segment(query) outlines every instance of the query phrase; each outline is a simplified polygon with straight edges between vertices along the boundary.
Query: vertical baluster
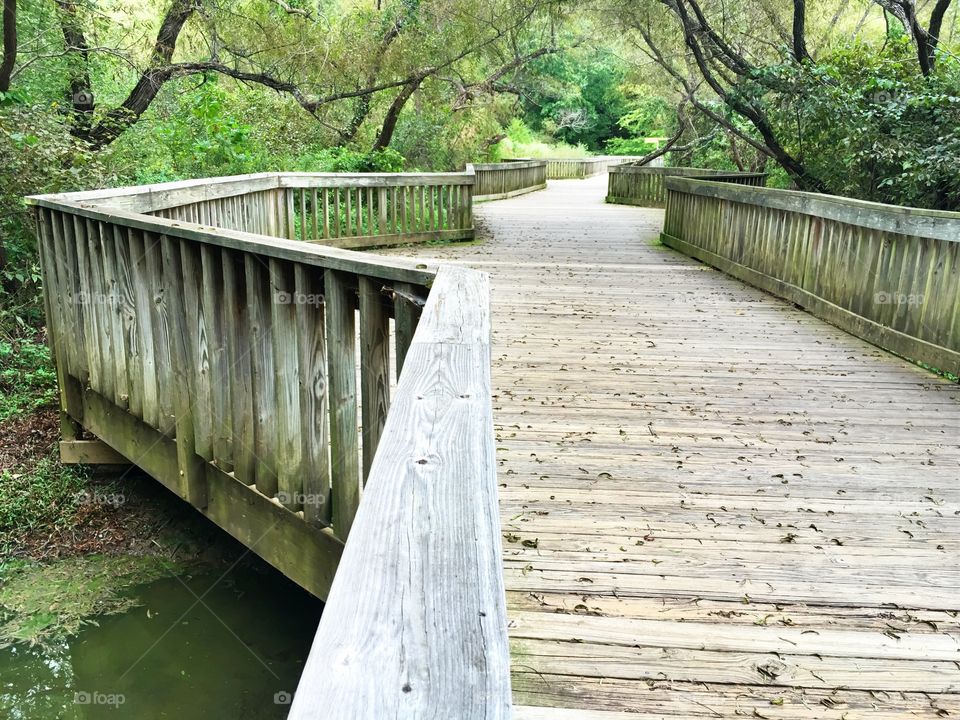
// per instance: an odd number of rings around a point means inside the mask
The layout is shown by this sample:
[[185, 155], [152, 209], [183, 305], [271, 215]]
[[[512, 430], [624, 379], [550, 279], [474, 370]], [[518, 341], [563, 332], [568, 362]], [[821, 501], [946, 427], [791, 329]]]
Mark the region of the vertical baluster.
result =
[[173, 386], [166, 391], [172, 395], [175, 421], [174, 425], [179, 476], [179, 494], [196, 507], [205, 507], [207, 502], [207, 489], [203, 459], [195, 453], [194, 409], [190, 390], [191, 384], [192, 366], [189, 350], [189, 324], [192, 319], [186, 314], [184, 295], [180, 290], [183, 284], [181, 244], [187, 243], [164, 235], [161, 239], [161, 252], [165, 287], [172, 289], [167, 295], [166, 307], [168, 311], [170, 352]]
[[194, 414], [194, 448], [196, 453], [206, 460], [213, 460], [210, 356], [204, 308], [202, 267], [199, 244], [182, 243], [180, 247], [184, 312], [187, 319], [185, 330], [188, 373]]
[[306, 197], [306, 190], [301, 188], [295, 191], [299, 196], [299, 205], [300, 215], [299, 219], [300, 225], [299, 239], [306, 242], [309, 238], [308, 228], [309, 226], [308, 220]]
[[202, 305], [208, 345], [211, 411], [212, 415], [212, 442], [213, 458], [217, 465], [226, 472], [232, 471], [232, 410], [230, 396], [231, 389], [229, 360], [227, 354], [225, 326], [228, 320], [224, 316], [222, 259], [220, 248], [203, 243], [201, 247]]
[[360, 500], [360, 475], [357, 425], [356, 360], [356, 336], [355, 305], [346, 274], [327, 269], [324, 280], [326, 304], [329, 394], [330, 410], [331, 466], [333, 489], [332, 523], [337, 537], [346, 540]]
[[362, 276], [359, 281], [361, 368], [361, 391], [363, 472], [364, 482], [368, 476], [385, 423], [389, 406], [389, 349], [390, 341], [389, 316], [384, 306], [384, 300], [381, 292], [382, 281]]
[[302, 449], [302, 478], [304, 519], [309, 523], [326, 525], [330, 523], [331, 500], [330, 462], [329, 455], [327, 357], [325, 315], [322, 284], [319, 269], [298, 264], [295, 268], [294, 286], [304, 301], [296, 305], [297, 336], [300, 356], [300, 402]]
[[344, 234], [341, 223], [341, 188], [333, 188], [331, 189], [334, 199], [334, 221], [335, 231], [334, 238], [341, 238]]
[[395, 288], [398, 292], [394, 295], [395, 341], [396, 367], [398, 379], [400, 374], [417, 326], [421, 311], [419, 307], [409, 299], [415, 292], [413, 286], [408, 283], [395, 283]]
[[75, 300], [78, 310], [78, 315], [84, 327], [84, 348], [89, 374], [89, 385], [97, 392], [102, 392], [101, 371], [101, 363], [99, 353], [100, 333], [91, 300], [94, 291], [91, 281], [92, 274], [89, 256], [89, 246], [87, 236], [87, 227], [82, 217], [72, 216], [72, 220], [77, 256], [80, 293]]
[[296, 313], [297, 299], [292, 267], [289, 263], [271, 258], [269, 262], [272, 325], [270, 335], [273, 353], [276, 404], [274, 420], [276, 427], [276, 437], [278, 498], [285, 507], [295, 511], [300, 509], [302, 492], [302, 443], [300, 421], [300, 376]]
[[130, 253], [133, 271], [133, 284], [137, 333], [137, 342], [141, 355], [142, 385], [143, 389], [142, 406], [142, 418], [145, 423], [155, 428], [159, 427], [160, 412], [157, 381], [158, 376], [155, 356], [153, 319], [154, 315], [151, 309], [153, 302], [151, 290], [152, 285], [149, 272], [147, 257], [147, 250], [150, 240], [139, 230], [130, 228]]
[[254, 411], [254, 428], [256, 467], [256, 488], [269, 498], [277, 494], [276, 458], [277, 439], [274, 413], [276, 409], [273, 349], [271, 337], [270, 284], [261, 257], [245, 254], [244, 258], [249, 319], [250, 354], [251, 358]]
[[111, 343], [113, 351], [113, 376], [115, 392], [115, 403], [124, 409], [128, 408], [130, 392], [128, 371], [127, 367], [128, 357], [122, 311], [123, 307], [120, 294], [119, 267], [115, 235], [118, 231], [117, 226], [99, 223], [105, 271], [106, 308], [111, 328]]
[[374, 225], [374, 204], [373, 200], [374, 196], [372, 187], [367, 187], [364, 189], [366, 206], [366, 216], [367, 224], [364, 235], [371, 236], [375, 235], [376, 233]]
[[355, 191], [356, 193], [356, 236], [361, 236], [365, 235], [363, 218], [364, 214], [364, 204], [365, 192], [363, 188], [357, 187]]
[[387, 198], [387, 187], [379, 187], [377, 190], [377, 200], [378, 222], [377, 228], [375, 234], [371, 227], [371, 234], [384, 235], [390, 234], [387, 228], [387, 209], [388, 205]]
[[254, 395], [251, 362], [252, 350], [248, 330], [250, 323], [244, 264], [241, 257], [225, 249], [222, 253], [224, 310], [227, 320], [227, 360], [230, 370], [232, 429], [232, 449], [233, 471], [236, 478], [249, 486], [256, 482], [256, 471], [254, 425]]
[[322, 229], [322, 238], [327, 239], [331, 238], [330, 231], [330, 227], [331, 227], [329, 215], [330, 209], [329, 196], [330, 190], [327, 188], [321, 188], [320, 191], [322, 195], [322, 220], [323, 224]]

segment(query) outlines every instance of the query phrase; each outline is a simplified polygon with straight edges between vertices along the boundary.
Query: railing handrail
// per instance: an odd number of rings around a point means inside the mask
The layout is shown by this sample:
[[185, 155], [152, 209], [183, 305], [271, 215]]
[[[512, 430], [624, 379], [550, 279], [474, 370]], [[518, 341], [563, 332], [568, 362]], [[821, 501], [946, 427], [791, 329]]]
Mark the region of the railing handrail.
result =
[[767, 176], [767, 173], [759, 172], [676, 166], [671, 167], [644, 165], [638, 165], [632, 162], [625, 162], [611, 167], [609, 172], [635, 174], [656, 174], [668, 177], [716, 177], [720, 176], [753, 177]]
[[794, 190], [733, 185], [712, 181], [707, 178], [671, 177], [665, 179], [667, 189], [801, 213], [873, 229], [955, 242], [960, 242], [960, 212], [944, 211], [893, 205], [839, 196]]
[[474, 171], [505, 170], [517, 170], [542, 166], [546, 166], [548, 160], [532, 159], [504, 159], [503, 161], [495, 163], [471, 163], [466, 165], [468, 173], [471, 169]]

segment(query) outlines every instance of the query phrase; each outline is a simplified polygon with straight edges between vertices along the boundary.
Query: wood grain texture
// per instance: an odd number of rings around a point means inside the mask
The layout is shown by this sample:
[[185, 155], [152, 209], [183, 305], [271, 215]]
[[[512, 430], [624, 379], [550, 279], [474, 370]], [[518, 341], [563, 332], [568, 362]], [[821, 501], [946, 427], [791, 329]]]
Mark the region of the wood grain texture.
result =
[[[510, 700], [503, 591], [498, 533], [498, 510], [490, 398], [489, 337], [460, 331], [461, 307], [487, 308], [488, 302], [480, 272], [441, 269], [424, 312], [433, 331], [416, 333], [406, 360], [365, 492], [289, 717], [294, 718], [509, 718]], [[487, 314], [475, 309], [470, 317]]]
[[332, 492], [332, 519], [334, 531], [344, 542], [348, 536], [360, 502], [361, 480], [359, 453], [357, 398], [357, 375], [356, 294], [347, 277], [335, 271], [326, 271], [324, 278], [327, 336]]

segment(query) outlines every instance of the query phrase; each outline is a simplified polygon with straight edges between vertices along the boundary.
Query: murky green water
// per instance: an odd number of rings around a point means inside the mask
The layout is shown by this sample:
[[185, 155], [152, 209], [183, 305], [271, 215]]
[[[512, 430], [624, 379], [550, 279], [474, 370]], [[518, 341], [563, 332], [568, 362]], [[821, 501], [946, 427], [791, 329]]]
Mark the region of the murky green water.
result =
[[16, 646], [0, 650], [0, 717], [15, 720], [80, 720], [114, 718], [231, 720], [283, 718], [288, 710], [284, 694], [294, 691], [318, 623], [322, 604], [275, 573], [239, 566], [222, 577], [220, 573], [178, 579], [170, 577], [141, 587], [134, 592], [141, 605], [121, 615], [98, 618], [99, 627], [87, 627], [79, 635], [44, 649]]

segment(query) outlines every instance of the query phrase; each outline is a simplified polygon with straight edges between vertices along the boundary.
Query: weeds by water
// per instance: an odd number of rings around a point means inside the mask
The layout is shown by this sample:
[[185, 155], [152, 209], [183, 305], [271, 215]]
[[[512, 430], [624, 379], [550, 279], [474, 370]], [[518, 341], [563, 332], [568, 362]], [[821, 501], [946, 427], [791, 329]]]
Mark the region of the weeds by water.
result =
[[0, 563], [0, 649], [15, 643], [42, 645], [79, 632], [84, 625], [95, 624], [98, 616], [123, 613], [137, 604], [127, 592], [132, 587], [180, 572], [184, 567], [167, 559], [156, 557], [110, 556], [92, 555], [69, 558], [48, 565], [22, 560], [10, 560]]

